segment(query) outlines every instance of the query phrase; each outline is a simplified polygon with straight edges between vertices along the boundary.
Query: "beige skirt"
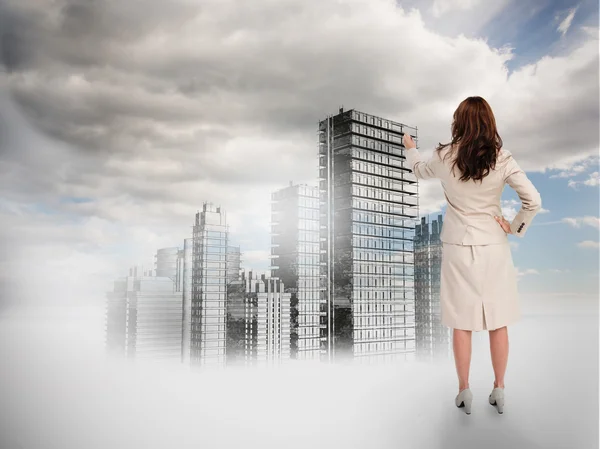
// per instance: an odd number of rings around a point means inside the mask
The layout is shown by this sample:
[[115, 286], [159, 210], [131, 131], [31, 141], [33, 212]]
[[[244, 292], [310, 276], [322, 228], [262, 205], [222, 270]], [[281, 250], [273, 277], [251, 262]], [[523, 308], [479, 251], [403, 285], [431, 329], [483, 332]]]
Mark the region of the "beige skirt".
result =
[[521, 315], [517, 287], [517, 276], [513, 261], [509, 244], [477, 245], [479, 246], [447, 244], [443, 243], [440, 294], [442, 324], [450, 328], [475, 331], [494, 330], [512, 324], [520, 319]]

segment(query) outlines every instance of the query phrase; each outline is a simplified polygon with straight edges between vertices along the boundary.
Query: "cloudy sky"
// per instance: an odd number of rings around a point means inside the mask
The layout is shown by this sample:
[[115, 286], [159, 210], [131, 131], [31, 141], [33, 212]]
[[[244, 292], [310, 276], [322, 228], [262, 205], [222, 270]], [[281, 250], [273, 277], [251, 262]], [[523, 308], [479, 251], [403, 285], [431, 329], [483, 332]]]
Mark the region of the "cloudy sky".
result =
[[[598, 296], [599, 174], [599, 112], [598, 1], [510, 0], [408, 0], [264, 0], [248, 2], [229, 0], [102, 0], [0, 0], [1, 63], [0, 102], [0, 245], [0, 279], [4, 300], [101, 300], [112, 279], [123, 274], [131, 264], [149, 264], [157, 248], [182, 245], [204, 200], [226, 208], [234, 244], [242, 245], [246, 267], [264, 268], [268, 265], [270, 192], [291, 182], [314, 182], [317, 172], [316, 123], [343, 105], [419, 127], [421, 150], [426, 154], [439, 142], [448, 140], [452, 113], [460, 101], [470, 95], [483, 95], [493, 107], [506, 148], [513, 153], [541, 192], [544, 210], [524, 239], [513, 239], [514, 258], [521, 274], [521, 291], [531, 295]], [[440, 187], [434, 182], [423, 183], [421, 203], [423, 213], [442, 212], [444, 204]], [[510, 219], [519, 207], [515, 193], [506, 189], [503, 210]]]

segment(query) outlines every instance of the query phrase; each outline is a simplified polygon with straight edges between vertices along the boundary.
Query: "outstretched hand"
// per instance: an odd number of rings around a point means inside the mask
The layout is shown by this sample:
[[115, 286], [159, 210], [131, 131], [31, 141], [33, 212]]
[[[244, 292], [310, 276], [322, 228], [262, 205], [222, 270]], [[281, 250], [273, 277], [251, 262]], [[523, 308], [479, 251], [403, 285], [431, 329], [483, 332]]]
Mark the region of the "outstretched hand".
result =
[[512, 233], [510, 226], [510, 222], [507, 221], [504, 217], [500, 217], [496, 216], [495, 218], [496, 220], [505, 232], [505, 233], [509, 234], [513, 234]]
[[405, 133], [404, 134], [403, 139], [403, 143], [405, 148], [408, 149], [416, 148], [416, 144], [410, 135], [411, 134]]

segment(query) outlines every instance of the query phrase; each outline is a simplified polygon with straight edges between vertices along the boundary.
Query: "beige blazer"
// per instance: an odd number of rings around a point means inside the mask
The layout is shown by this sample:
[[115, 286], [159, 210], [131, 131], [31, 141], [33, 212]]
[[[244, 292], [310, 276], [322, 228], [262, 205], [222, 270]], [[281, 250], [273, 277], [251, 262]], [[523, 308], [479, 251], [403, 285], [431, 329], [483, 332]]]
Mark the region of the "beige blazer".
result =
[[505, 183], [516, 191], [522, 203], [520, 210], [510, 225], [512, 233], [520, 238], [524, 236], [534, 217], [541, 208], [541, 196], [509, 151], [502, 149], [499, 154], [496, 166], [481, 182], [470, 181], [462, 182], [457, 168], [453, 174], [451, 169], [452, 157], [443, 158], [450, 149], [447, 147], [439, 153], [436, 149], [431, 158], [425, 162], [417, 149], [407, 149], [405, 153], [409, 167], [418, 179], [438, 178], [441, 182], [447, 202], [447, 209], [441, 236], [441, 242], [464, 245], [482, 245], [507, 243], [507, 235], [496, 221], [495, 216], [502, 216], [500, 202]]

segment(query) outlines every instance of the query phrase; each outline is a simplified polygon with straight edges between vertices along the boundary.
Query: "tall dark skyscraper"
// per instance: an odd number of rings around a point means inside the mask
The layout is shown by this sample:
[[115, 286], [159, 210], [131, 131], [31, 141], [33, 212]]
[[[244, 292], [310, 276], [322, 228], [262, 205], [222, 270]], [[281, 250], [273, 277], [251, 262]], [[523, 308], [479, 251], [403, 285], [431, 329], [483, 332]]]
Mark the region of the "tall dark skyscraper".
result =
[[405, 132], [417, 138], [416, 128], [354, 110], [340, 110], [339, 114], [319, 122], [320, 212], [321, 268], [323, 288], [320, 306], [324, 316], [321, 330], [323, 354], [329, 359], [352, 357], [366, 361], [396, 359], [414, 355], [415, 345], [414, 300], [414, 262], [413, 243], [415, 222], [418, 218], [417, 180], [406, 163], [402, 141]]
[[450, 329], [441, 324], [440, 295], [440, 288], [442, 253], [442, 244], [440, 237], [443, 222], [442, 215], [438, 215], [437, 220], [433, 220], [430, 225], [425, 217], [421, 217], [421, 224], [416, 226], [414, 243], [415, 261], [415, 312], [417, 357], [422, 358], [428, 358], [434, 356], [446, 356], [451, 354], [451, 336]]
[[286, 292], [291, 293], [291, 358], [301, 360], [320, 360], [320, 340], [321, 314], [325, 318], [325, 313], [320, 311], [320, 270], [319, 227], [319, 192], [317, 187], [294, 184], [272, 193], [272, 276], [282, 279]]

